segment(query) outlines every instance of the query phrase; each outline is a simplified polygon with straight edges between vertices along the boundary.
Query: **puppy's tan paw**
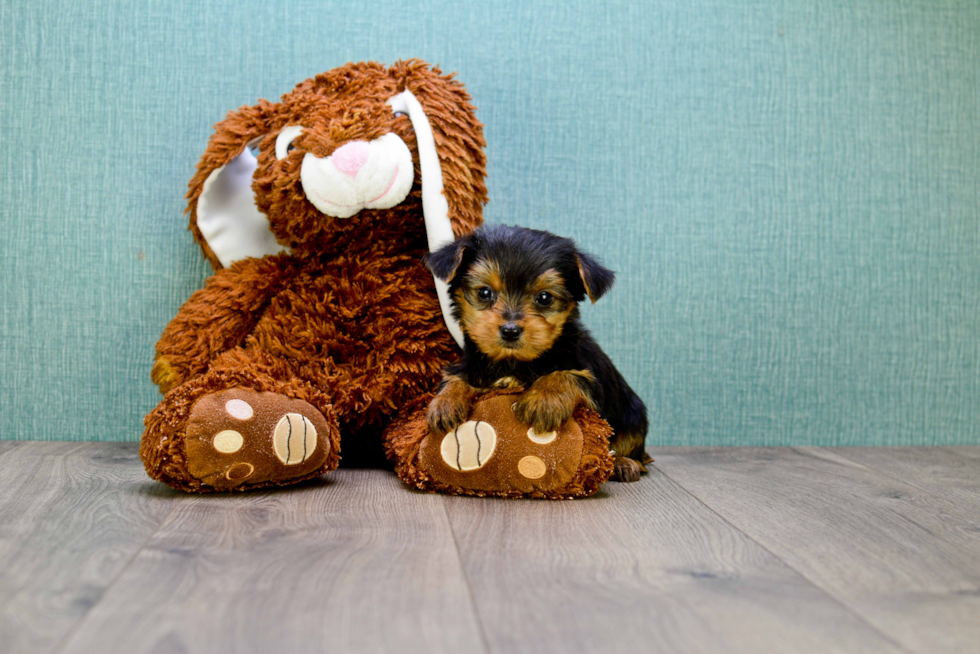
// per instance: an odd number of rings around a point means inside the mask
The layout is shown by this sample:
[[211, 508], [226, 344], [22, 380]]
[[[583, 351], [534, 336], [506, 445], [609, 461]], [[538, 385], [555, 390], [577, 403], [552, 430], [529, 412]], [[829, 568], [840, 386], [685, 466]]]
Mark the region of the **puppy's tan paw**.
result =
[[471, 408], [470, 403], [463, 400], [457, 396], [439, 394], [430, 402], [427, 412], [427, 423], [430, 430], [437, 434], [444, 434], [451, 431], [467, 420]]
[[522, 395], [513, 407], [514, 412], [518, 419], [527, 424], [531, 425], [537, 433], [545, 433], [557, 430], [571, 417], [575, 407], [574, 403], [564, 401], [562, 397], [558, 395], [531, 390]]
[[645, 467], [639, 462], [628, 457], [616, 456], [614, 460], [614, 469], [611, 479], [622, 482], [634, 482], [639, 480], [643, 472], [645, 472]]

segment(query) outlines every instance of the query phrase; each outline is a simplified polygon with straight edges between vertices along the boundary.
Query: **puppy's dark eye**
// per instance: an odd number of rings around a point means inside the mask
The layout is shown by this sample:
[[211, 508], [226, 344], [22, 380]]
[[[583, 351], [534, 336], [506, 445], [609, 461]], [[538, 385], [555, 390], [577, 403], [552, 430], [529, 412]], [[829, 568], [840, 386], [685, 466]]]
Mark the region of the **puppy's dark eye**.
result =
[[484, 302], [488, 302], [492, 300], [494, 296], [492, 289], [488, 287], [482, 287], [477, 290], [477, 296], [480, 300]]
[[538, 306], [543, 307], [547, 307], [554, 303], [554, 296], [546, 291], [542, 291], [535, 296], [535, 301]]

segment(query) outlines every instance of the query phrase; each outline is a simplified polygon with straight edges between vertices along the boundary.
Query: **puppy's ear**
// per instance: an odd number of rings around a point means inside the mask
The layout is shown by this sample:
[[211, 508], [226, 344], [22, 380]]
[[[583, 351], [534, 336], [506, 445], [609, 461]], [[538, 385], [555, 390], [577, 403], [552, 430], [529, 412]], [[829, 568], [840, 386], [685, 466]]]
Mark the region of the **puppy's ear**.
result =
[[604, 266], [591, 256], [576, 250], [575, 258], [577, 267], [585, 292], [593, 304], [611, 288], [615, 279], [615, 273]]
[[229, 265], [234, 261], [249, 256], [261, 256], [281, 250], [269, 228], [268, 219], [255, 206], [252, 188], [252, 177], [256, 167], [256, 159], [250, 151], [269, 131], [278, 106], [261, 99], [258, 105], [243, 107], [228, 114], [226, 118], [214, 126], [214, 131], [191, 179], [187, 195], [191, 232], [215, 271]]
[[461, 271], [465, 271], [464, 260], [468, 258], [468, 253], [472, 253], [474, 249], [474, 243], [471, 235], [466, 235], [451, 242], [437, 250], [426, 255], [424, 262], [435, 277], [451, 285]]

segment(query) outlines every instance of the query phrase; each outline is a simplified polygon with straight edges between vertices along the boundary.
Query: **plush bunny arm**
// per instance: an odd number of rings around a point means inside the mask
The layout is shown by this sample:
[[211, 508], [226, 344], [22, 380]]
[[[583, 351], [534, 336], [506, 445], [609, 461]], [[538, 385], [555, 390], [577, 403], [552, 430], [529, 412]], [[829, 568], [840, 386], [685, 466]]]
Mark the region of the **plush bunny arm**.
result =
[[287, 255], [245, 259], [228, 268], [221, 269], [207, 281], [204, 287], [193, 294], [166, 327], [156, 346], [156, 355], [151, 377], [164, 393], [190, 378], [206, 371], [211, 360], [224, 352], [242, 344], [260, 317], [270, 299], [280, 291], [284, 283], [295, 275]]

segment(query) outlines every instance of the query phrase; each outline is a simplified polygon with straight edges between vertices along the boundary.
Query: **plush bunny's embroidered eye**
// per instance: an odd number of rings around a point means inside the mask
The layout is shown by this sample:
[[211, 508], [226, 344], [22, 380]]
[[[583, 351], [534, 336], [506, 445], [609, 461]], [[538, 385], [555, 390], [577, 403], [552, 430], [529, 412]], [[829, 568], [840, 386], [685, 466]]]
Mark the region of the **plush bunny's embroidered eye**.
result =
[[292, 142], [303, 132], [303, 126], [292, 125], [283, 128], [276, 140], [276, 156], [278, 160], [282, 160], [291, 152], [297, 148]]

